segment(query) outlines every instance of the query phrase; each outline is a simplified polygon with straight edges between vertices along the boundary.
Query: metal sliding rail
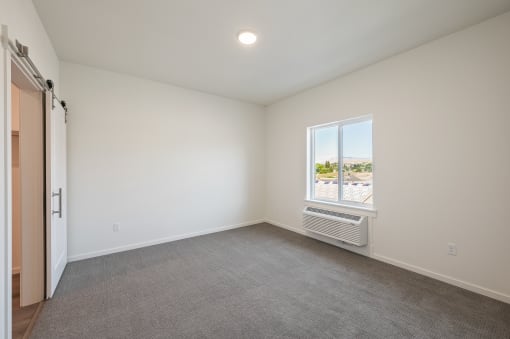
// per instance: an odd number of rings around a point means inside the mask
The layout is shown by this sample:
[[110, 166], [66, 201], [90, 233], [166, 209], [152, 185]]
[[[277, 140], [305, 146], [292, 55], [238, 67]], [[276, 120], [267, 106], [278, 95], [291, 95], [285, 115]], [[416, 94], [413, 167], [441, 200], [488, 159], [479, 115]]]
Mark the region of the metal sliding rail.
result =
[[66, 122], [67, 120], [67, 107], [65, 101], [58, 98], [54, 92], [54, 84], [52, 80], [46, 80], [42, 75], [33, 62], [29, 56], [29, 51], [28, 46], [22, 45], [17, 39], [14, 44], [10, 39], [8, 43], [13, 52], [15, 52], [20, 61], [23, 65], [32, 75], [32, 76], [39, 85], [42, 90], [46, 90], [51, 91], [52, 95], [52, 105], [54, 108], [54, 100], [57, 100], [61, 104], [64, 109], [66, 113]]

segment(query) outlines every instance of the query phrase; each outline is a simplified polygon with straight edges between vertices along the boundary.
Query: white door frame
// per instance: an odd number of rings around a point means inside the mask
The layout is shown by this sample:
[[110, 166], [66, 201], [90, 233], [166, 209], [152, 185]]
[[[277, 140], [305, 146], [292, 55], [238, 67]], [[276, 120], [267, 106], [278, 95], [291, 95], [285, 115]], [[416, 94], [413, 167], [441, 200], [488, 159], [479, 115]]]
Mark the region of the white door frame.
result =
[[1, 51], [0, 84], [0, 103], [1, 107], [0, 132], [3, 147], [0, 150], [0, 177], [2, 181], [0, 188], [0, 239], [2, 251], [0, 249], [0, 299], [2, 303], [0, 307], [0, 339], [9, 339], [12, 335], [12, 280], [11, 276], [12, 268], [12, 205], [11, 178], [12, 174], [11, 163], [11, 113], [11, 88], [10, 84], [11, 80], [11, 55], [8, 44], [8, 27], [3, 25], [1, 29], [1, 39], [2, 47]]
[[0, 136], [1, 143], [0, 150], [0, 266], [0, 339], [10, 339], [12, 336], [12, 189], [11, 185], [12, 181], [11, 134], [11, 66], [13, 62], [30, 82], [37, 88], [43, 89], [41, 85], [33, 78], [32, 72], [25, 67], [19, 59], [15, 51], [11, 49], [9, 42], [8, 27], [2, 24], [0, 35], [1, 46], [0, 51]]

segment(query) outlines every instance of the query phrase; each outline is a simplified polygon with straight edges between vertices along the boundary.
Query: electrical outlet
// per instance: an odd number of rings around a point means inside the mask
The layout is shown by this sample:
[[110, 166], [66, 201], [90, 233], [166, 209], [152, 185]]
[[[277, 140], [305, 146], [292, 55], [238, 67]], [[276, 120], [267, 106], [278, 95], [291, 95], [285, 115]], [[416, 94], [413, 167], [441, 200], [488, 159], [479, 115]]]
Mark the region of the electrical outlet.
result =
[[120, 230], [120, 224], [118, 223], [114, 223], [113, 226], [113, 232], [119, 232]]
[[457, 245], [454, 243], [448, 243], [448, 255], [455, 256], [457, 256]]

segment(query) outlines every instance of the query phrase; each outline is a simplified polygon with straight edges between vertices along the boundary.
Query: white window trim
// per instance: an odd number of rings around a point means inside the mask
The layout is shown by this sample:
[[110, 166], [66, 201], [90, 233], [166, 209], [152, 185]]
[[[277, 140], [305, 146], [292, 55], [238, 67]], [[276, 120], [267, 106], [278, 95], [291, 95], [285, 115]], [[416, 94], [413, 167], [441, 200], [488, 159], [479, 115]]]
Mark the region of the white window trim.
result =
[[[357, 210], [373, 212], [376, 212], [375, 205], [375, 197], [373, 196], [373, 204], [365, 204], [353, 201], [344, 200], [332, 201], [315, 199], [315, 158], [314, 145], [315, 137], [314, 133], [317, 128], [320, 128], [337, 126], [339, 130], [338, 133], [338, 189], [338, 196], [339, 198], [343, 196], [342, 188], [343, 190], [343, 157], [341, 144], [342, 140], [342, 128], [343, 126], [366, 121], [372, 121], [373, 126], [373, 119], [372, 115], [364, 115], [364, 116], [323, 124], [311, 126], [307, 128], [307, 188], [306, 192], [307, 192], [305, 201], [332, 206], [337, 206]], [[372, 153], [372, 174], [375, 178], [375, 169], [373, 155]], [[372, 129], [372, 151], [373, 149], [373, 127]], [[372, 182], [372, 190], [374, 190], [374, 182]]]

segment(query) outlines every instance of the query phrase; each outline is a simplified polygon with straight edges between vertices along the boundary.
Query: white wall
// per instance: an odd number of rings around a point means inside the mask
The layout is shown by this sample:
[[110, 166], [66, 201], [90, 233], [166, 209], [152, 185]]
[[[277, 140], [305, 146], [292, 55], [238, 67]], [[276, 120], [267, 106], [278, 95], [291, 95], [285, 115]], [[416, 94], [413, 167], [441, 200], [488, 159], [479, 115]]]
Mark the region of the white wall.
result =
[[[266, 219], [301, 230], [301, 213], [305, 197], [306, 127], [373, 113], [375, 202], [378, 211], [373, 234], [374, 257], [510, 302], [510, 224], [510, 132], [510, 12], [493, 19], [389, 59], [319, 87], [306, 91], [268, 107], [266, 121]], [[456, 242], [459, 256], [447, 256], [447, 242]], [[276, 170], [283, 163], [286, 171]]]
[[[44, 76], [55, 81], [57, 94], [60, 88], [59, 79], [59, 62], [51, 43], [33, 5], [31, 0], [0, 0], [0, 24], [8, 26], [10, 39], [17, 39], [30, 48], [30, 56]], [[10, 296], [10, 288], [11, 264], [5, 254], [9, 252], [11, 247], [6, 245], [11, 237], [11, 231], [7, 226], [10, 222], [10, 208], [5, 198], [11, 192], [7, 188], [10, 182], [10, 174], [4, 170], [10, 168], [10, 154], [9, 147], [0, 147], [0, 177], [3, 181], [0, 185], [0, 267], [0, 338], [10, 337], [11, 321], [9, 314], [11, 306]], [[9, 98], [9, 92], [4, 81], [6, 74], [4, 73], [11, 66], [6, 63], [5, 54], [1, 54], [0, 59], [0, 139], [3, 145], [10, 146], [10, 140], [10, 120], [4, 116]]]
[[[72, 260], [172, 239], [188, 235], [213, 231], [223, 227], [260, 221], [263, 217], [264, 161], [264, 112], [262, 107], [164, 84], [68, 63], [61, 63], [63, 95], [69, 102], [68, 140], [68, 204], [69, 256]], [[120, 223], [121, 232], [113, 233], [113, 223]]]
[[59, 61], [55, 51], [42, 23], [31, 0], [0, 0], [0, 24], [8, 25], [10, 40], [18, 40], [23, 44], [29, 46], [29, 56], [46, 79], [52, 79], [55, 84], [55, 92], [58, 94], [60, 90], [59, 79]]

